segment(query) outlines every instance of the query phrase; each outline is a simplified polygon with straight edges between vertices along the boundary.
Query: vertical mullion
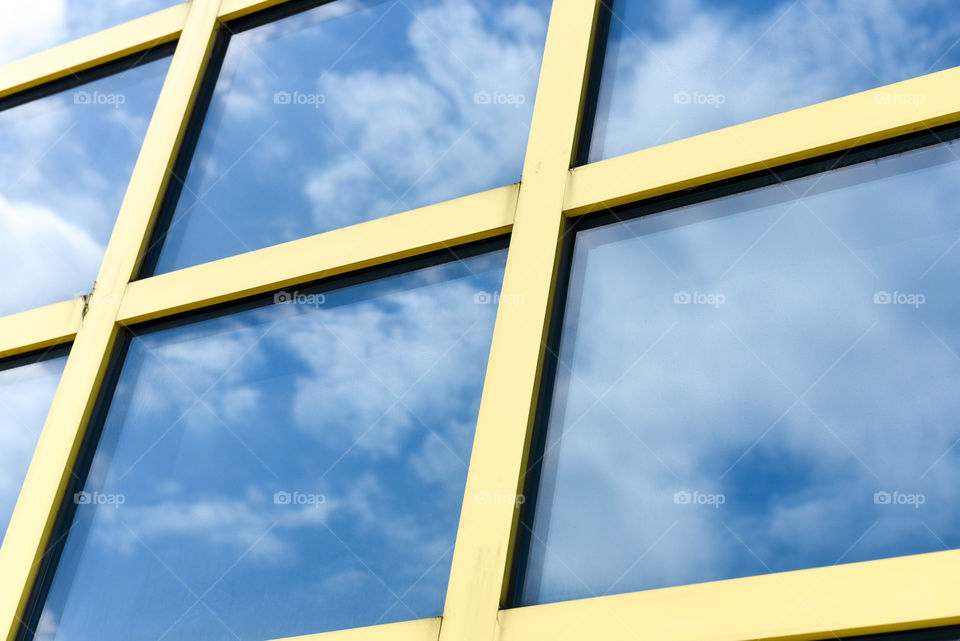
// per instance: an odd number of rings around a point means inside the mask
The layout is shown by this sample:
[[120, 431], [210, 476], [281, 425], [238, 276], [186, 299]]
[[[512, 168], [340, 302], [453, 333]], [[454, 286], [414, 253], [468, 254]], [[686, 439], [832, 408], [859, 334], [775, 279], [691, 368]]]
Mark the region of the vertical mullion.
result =
[[3, 638], [12, 641], [16, 636], [39, 568], [53, 537], [64, 534], [52, 532], [70, 477], [118, 333], [117, 314], [126, 285], [134, 275], [139, 257], [148, 240], [153, 219], [167, 183], [217, 31], [220, 0], [193, 0], [123, 201], [92, 294], [43, 429], [0, 552], [0, 626], [7, 630]]
[[549, 25], [502, 290], [501, 301], [496, 321], [440, 633], [440, 641], [489, 640], [496, 636], [498, 615], [509, 582], [519, 510], [515, 498], [522, 490], [528, 449], [536, 407], [563, 229], [563, 200], [583, 105], [594, 31], [600, 0], [554, 0]]

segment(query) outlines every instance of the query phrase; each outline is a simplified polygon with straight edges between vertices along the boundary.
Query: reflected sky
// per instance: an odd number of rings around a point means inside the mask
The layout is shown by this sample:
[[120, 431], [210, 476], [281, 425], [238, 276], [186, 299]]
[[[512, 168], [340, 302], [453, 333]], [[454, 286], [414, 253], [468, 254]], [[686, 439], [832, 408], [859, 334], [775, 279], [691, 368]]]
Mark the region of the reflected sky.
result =
[[959, 144], [952, 143], [579, 233], [577, 238], [541, 487], [534, 518], [533, 541], [522, 605], [934, 551], [960, 547], [955, 491], [960, 483], [960, 305], [955, 286], [960, 273]]
[[291, 17], [239, 33], [231, 38], [202, 132], [154, 273], [166, 272], [519, 181], [541, 60], [550, 2], [546, 0], [420, 0], [369, 2], [339, 0]]
[[507, 252], [502, 250], [330, 291], [287, 291], [286, 302], [156, 331], [132, 339], [86, 489], [90, 501], [80, 505], [41, 620], [38, 639], [260, 640], [440, 615], [442, 608], [495, 314], [496, 305], [474, 303], [478, 294], [499, 290]]
[[16, 358], [0, 363], [0, 543], [4, 536], [18, 496], [66, 361], [66, 355], [45, 359], [41, 356]]
[[0, 316], [75, 297], [91, 291], [170, 60], [162, 58], [74, 88], [0, 111], [0, 283]]
[[[615, 0], [589, 161], [596, 161], [955, 66], [960, 64], [960, 8], [954, 0], [778, 0]], [[919, 106], [925, 98], [918, 95], [892, 94], [884, 97], [890, 101]]]
[[0, 66], [15, 60], [148, 14], [178, 4], [177, 0], [58, 0], [41, 0], [31, 3], [6, 3], [0, 27]]

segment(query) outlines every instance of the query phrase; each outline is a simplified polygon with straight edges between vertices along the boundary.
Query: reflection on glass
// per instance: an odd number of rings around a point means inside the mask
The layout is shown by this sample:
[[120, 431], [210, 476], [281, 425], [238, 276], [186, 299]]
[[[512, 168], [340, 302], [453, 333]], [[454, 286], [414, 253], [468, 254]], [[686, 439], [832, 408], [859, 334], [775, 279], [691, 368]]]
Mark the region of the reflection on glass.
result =
[[55, 94], [0, 111], [0, 279], [5, 285], [0, 291], [0, 316], [68, 299], [91, 291], [170, 59], [164, 58]]
[[66, 361], [66, 355], [39, 355], [19, 358], [0, 363], [0, 543], [4, 536], [31, 459]]
[[65, 0], [55, 1], [46, 0], [35, 3], [8, 3], [4, 8], [3, 21], [0, 21], [0, 65], [41, 51], [177, 4], [183, 0], [98, 0], [94, 3], [87, 0]]
[[572, 272], [527, 571], [520, 603], [531, 604], [942, 550], [960, 547], [955, 491], [960, 484], [960, 304], [955, 285], [960, 274], [959, 145], [938, 146], [578, 233]]
[[550, 2], [546, 0], [410, 0], [403, 2], [336, 2], [232, 36], [190, 168], [165, 237], [154, 273], [170, 271], [519, 181], [541, 59]]
[[132, 632], [145, 639], [268, 639], [433, 616], [441, 614], [496, 307], [481, 293], [499, 290], [506, 256], [502, 250], [338, 289], [278, 292], [275, 304], [144, 333], [132, 338], [86, 486], [39, 624], [47, 639], [128, 640]]
[[[952, 0], [917, 0], [909, 2], [852, 2], [840, 0], [683, 0], [614, 0], [589, 158], [592, 162], [952, 67], [960, 63], [960, 7]], [[892, 92], [877, 99], [889, 103], [921, 105], [925, 96]]]

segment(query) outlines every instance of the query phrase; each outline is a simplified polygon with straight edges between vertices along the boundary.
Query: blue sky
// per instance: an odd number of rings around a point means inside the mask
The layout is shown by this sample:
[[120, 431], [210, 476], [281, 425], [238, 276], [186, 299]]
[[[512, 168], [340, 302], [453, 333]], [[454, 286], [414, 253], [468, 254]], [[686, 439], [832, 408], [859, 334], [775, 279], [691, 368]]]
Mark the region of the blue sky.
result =
[[0, 369], [0, 542], [5, 533], [18, 495], [66, 360], [65, 356]]

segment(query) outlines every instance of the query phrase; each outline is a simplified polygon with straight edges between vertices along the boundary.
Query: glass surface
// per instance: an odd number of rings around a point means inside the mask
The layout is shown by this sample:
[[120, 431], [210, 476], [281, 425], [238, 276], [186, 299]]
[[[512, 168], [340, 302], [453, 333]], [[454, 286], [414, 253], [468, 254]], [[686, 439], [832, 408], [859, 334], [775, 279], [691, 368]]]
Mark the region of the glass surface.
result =
[[30, 462], [63, 370], [66, 360], [66, 356], [43, 359], [42, 354], [35, 357], [25, 357], [0, 363], [0, 544], [3, 539]]
[[0, 316], [68, 299], [91, 291], [170, 60], [163, 58], [80, 86], [0, 111], [0, 284]]
[[177, 4], [177, 0], [62, 0], [41, 0], [31, 3], [5, 3], [3, 21], [0, 21], [0, 65], [41, 51]]
[[441, 615], [496, 308], [483, 293], [499, 289], [506, 253], [499, 251], [334, 290], [288, 290], [276, 299], [288, 301], [139, 335], [131, 341], [90, 474], [39, 625], [48, 639], [261, 640]]
[[[870, 1], [861, 0], [614, 0], [589, 161], [612, 157], [948, 68], [960, 64], [960, 6], [953, 0]], [[923, 105], [925, 96], [892, 92], [877, 97], [888, 104]]]
[[162, 273], [519, 181], [541, 60], [550, 1], [546, 0], [410, 0], [403, 2], [336, 2], [232, 36], [195, 152], [154, 272]]
[[533, 539], [521, 604], [531, 604], [927, 552], [960, 547], [956, 489], [960, 482], [960, 305], [955, 286], [960, 276], [959, 143], [935, 147], [577, 233], [540, 489], [533, 519]]

